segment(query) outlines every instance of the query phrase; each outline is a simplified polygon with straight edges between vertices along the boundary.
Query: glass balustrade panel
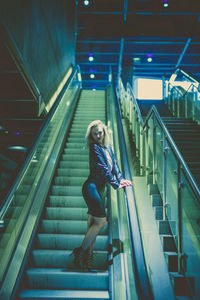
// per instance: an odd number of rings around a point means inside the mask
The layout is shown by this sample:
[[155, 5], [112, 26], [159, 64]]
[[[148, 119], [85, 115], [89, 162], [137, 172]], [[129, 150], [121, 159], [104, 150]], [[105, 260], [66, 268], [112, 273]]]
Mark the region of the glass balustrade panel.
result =
[[0, 238], [0, 263], [1, 267], [0, 276], [0, 281], [2, 278], [5, 270], [19, 236], [21, 230], [28, 214], [35, 192], [36, 192], [40, 177], [48, 160], [54, 145], [57, 136], [63, 121], [65, 115], [76, 91], [78, 82], [76, 73], [73, 80], [67, 89], [46, 128], [42, 132], [38, 140], [37, 147], [30, 160], [26, 169], [13, 195], [10, 203], [3, 217], [5, 228]]
[[183, 252], [182, 266], [183, 270], [187, 277], [187, 278], [191, 278], [191, 287], [193, 290], [193, 283], [194, 285], [194, 295], [196, 296], [195, 300], [200, 298], [200, 284], [199, 286], [200, 280], [200, 200], [195, 195], [183, 171], [181, 169], [181, 230], [182, 228], [181, 236], [182, 254]]
[[178, 163], [173, 151], [172, 150], [169, 144], [166, 141], [166, 147], [167, 149], [165, 153], [166, 181], [166, 210], [166, 214], [169, 221], [172, 233], [175, 237], [176, 247], [178, 242], [177, 236], [178, 234]]
[[148, 175], [153, 175], [153, 146], [154, 148], [153, 141], [153, 137], [154, 125], [153, 120], [151, 117], [148, 121], [147, 128], [148, 128], [147, 135], [148, 135], [146, 148], [148, 152], [148, 167], [147, 165], [148, 171]]
[[154, 134], [155, 144], [155, 180], [157, 184], [162, 200], [163, 198], [163, 133], [158, 123], [154, 124], [156, 125]]

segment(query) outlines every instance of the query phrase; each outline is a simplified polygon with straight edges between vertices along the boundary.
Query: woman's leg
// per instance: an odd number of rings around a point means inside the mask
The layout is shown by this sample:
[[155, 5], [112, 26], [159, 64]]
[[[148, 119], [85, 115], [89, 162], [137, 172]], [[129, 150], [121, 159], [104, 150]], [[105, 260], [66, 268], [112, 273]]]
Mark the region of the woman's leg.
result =
[[[88, 214], [88, 218], [87, 231], [88, 231], [91, 226], [92, 226], [94, 222], [93, 217], [91, 214]], [[97, 239], [95, 239], [88, 249], [87, 249], [90, 254], [94, 253], [93, 252], [94, 247], [96, 240]]]
[[82, 247], [84, 250], [84, 251], [86, 250], [94, 244], [97, 236], [102, 228], [106, 225], [106, 217], [97, 217], [91, 216], [91, 219], [89, 216], [89, 225], [91, 225], [88, 229], [84, 239], [82, 243]]

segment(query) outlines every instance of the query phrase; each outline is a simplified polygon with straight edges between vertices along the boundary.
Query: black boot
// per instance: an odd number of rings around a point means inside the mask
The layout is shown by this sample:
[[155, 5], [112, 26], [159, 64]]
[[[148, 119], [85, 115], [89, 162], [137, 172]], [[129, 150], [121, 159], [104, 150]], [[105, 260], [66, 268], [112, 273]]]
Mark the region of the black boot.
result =
[[73, 251], [74, 257], [74, 264], [76, 268], [81, 268], [81, 265], [84, 253], [84, 249], [81, 247], [77, 247], [79, 248], [75, 248]]
[[94, 269], [93, 266], [93, 252], [89, 252], [91, 251], [89, 249], [85, 251], [83, 258], [83, 263], [86, 269], [90, 272], [96, 272], [98, 271]]

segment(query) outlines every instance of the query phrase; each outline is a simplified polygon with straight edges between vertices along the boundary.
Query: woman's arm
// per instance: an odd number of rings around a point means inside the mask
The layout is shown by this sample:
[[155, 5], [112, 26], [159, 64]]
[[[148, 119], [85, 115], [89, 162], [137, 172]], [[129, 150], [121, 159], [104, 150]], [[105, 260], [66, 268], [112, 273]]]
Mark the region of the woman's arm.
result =
[[119, 188], [125, 187], [127, 186], [131, 186], [132, 184], [133, 183], [129, 180], [125, 179], [124, 180], [121, 173], [117, 162], [114, 154], [112, 150], [112, 148], [110, 145], [110, 149], [112, 156], [112, 158], [114, 166], [115, 175], [119, 183], [120, 183]]
[[102, 152], [97, 144], [93, 144], [92, 146], [91, 144], [91, 154], [93, 157], [95, 163], [95, 167], [97, 171], [98, 172], [102, 175], [107, 182], [115, 189], [119, 188], [120, 184], [114, 177], [107, 165], [104, 157]]

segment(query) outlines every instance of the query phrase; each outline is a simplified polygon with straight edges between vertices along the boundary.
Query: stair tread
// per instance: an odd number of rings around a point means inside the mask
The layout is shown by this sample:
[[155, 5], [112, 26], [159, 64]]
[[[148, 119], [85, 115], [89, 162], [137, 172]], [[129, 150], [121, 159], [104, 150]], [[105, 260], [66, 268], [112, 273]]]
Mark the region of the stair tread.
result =
[[82, 277], [87, 277], [85, 276], [94, 277], [95, 275], [98, 276], [107, 276], [109, 272], [106, 270], [104, 270], [100, 272], [95, 273], [89, 272], [76, 272], [78, 271], [71, 272], [67, 271], [63, 268], [31, 268], [26, 270], [26, 272], [30, 274], [33, 273], [43, 273], [50, 274], [61, 273], [66, 275], [70, 277], [71, 276], [78, 275]]
[[27, 289], [21, 291], [20, 295], [19, 295], [21, 299], [25, 298], [26, 299], [41, 299], [37, 297], [41, 297], [44, 299], [109, 299], [109, 293], [108, 291], [100, 290], [62, 290], [38, 289], [33, 289], [27, 290]]

